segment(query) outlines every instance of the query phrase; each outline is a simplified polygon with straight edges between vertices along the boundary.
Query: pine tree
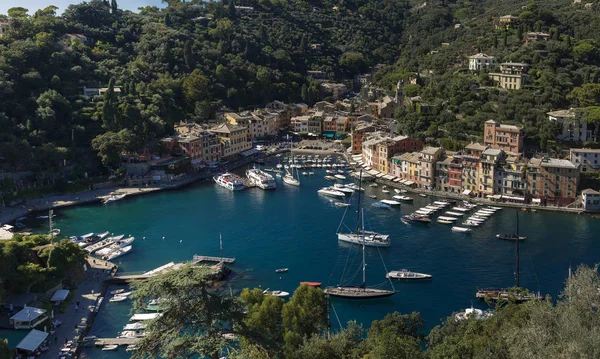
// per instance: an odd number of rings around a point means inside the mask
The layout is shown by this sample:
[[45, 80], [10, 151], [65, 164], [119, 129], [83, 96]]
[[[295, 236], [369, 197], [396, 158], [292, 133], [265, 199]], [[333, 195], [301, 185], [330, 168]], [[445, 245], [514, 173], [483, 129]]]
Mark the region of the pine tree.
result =
[[519, 42], [521, 42], [523, 38], [523, 34], [524, 30], [523, 28], [523, 24], [521, 24], [518, 28], [517, 26], [517, 31], [516, 35]]
[[234, 0], [229, 0], [228, 9], [228, 17], [233, 20], [234, 18], [235, 20], [236, 14], [235, 4]]
[[195, 63], [192, 50], [192, 45], [190, 40], [187, 40], [184, 44], [184, 60], [186, 65], [189, 70], [191, 70], [195, 67]]
[[571, 36], [569, 35], [567, 35], [566, 44], [568, 48], [571, 48]]
[[505, 48], [508, 47], [508, 32], [506, 29], [504, 32], [503, 41], [503, 45]]
[[305, 55], [307, 47], [308, 47], [308, 41], [306, 37], [306, 35], [303, 35], [301, 39], [300, 46], [300, 53], [303, 55]]
[[111, 12], [112, 14], [116, 14], [118, 10], [118, 8], [116, 0], [111, 0]]
[[308, 102], [308, 86], [305, 84], [303, 84], [301, 90], [301, 97], [304, 102]]
[[165, 24], [167, 27], [171, 27], [172, 25], [172, 23], [171, 18], [169, 13], [167, 13], [164, 20]]
[[498, 47], [498, 38], [496, 33], [494, 33], [493, 40], [493, 47], [496, 48]]
[[128, 90], [129, 94], [134, 95], [135, 97], [136, 93], [136, 89], [135, 82], [133, 80], [129, 83], [129, 86]]
[[116, 104], [117, 100], [116, 95], [114, 91], [114, 78], [111, 78], [106, 92], [105, 92], [103, 105], [102, 109], [103, 117], [103, 124], [106, 129], [110, 131], [116, 131], [120, 130], [119, 125], [117, 119], [117, 115]]

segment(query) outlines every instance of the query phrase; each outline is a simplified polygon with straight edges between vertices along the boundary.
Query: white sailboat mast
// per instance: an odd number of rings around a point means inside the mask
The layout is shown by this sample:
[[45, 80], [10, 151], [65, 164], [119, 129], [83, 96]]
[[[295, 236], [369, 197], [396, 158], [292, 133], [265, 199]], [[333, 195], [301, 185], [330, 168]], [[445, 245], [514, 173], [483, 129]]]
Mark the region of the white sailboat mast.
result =
[[364, 209], [361, 209], [362, 221], [362, 229], [361, 233], [362, 241], [362, 263], [363, 269], [362, 267], [363, 281], [363, 287], [364, 285], [366, 290], [366, 270], [365, 249], [364, 228]]

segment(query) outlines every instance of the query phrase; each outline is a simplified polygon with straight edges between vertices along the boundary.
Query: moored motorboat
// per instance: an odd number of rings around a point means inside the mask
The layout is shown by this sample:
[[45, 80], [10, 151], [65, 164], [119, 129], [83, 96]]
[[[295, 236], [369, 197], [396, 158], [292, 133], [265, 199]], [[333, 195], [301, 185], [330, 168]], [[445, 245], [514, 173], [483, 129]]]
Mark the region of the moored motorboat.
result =
[[504, 240], [510, 240], [515, 241], [517, 240], [522, 241], [527, 239], [527, 237], [525, 236], [518, 236], [515, 234], [502, 234], [502, 233], [496, 235], [496, 238]]
[[388, 204], [381, 202], [374, 202], [370, 205], [374, 207], [388, 209], [392, 207]]
[[393, 206], [397, 206], [401, 204], [402, 203], [397, 201], [384, 199], [379, 202], [381, 202], [388, 205]]
[[352, 205], [350, 203], [336, 202], [333, 204], [337, 207], [348, 207]]
[[345, 193], [339, 191], [333, 188], [329, 187], [324, 187], [326, 188], [322, 188], [316, 192], [319, 194], [326, 196], [333, 197], [344, 197], [346, 196]]
[[102, 347], [102, 351], [113, 351], [118, 349], [118, 345], [116, 344], [113, 344], [109, 345], [105, 345]]
[[112, 195], [107, 198], [106, 198], [103, 200], [103, 204], [110, 204], [110, 203], [118, 201], [126, 197], [126, 194], [119, 194], [121, 195], [112, 194]]
[[466, 233], [471, 232], [472, 230], [472, 229], [465, 227], [454, 226], [451, 230], [455, 232]]
[[339, 180], [346, 180], [346, 176], [339, 174], [335, 174], [334, 177]]
[[299, 285], [307, 285], [309, 286], [318, 288], [319, 287], [322, 285], [322, 282], [314, 282], [308, 281], [304, 281], [299, 283], [301, 284]]
[[411, 280], [423, 280], [432, 279], [432, 275], [428, 274], [408, 271], [407, 269], [403, 269], [400, 271], [390, 271], [390, 272], [386, 274], [386, 278], [396, 279]]
[[279, 290], [269, 291], [269, 289], [267, 289], [262, 293], [265, 295], [269, 295], [279, 297], [285, 297], [289, 296], [289, 292], [281, 291]]
[[264, 190], [272, 189], [276, 189], [276, 183], [273, 176], [255, 167], [246, 171], [246, 175], [250, 184], [260, 188]]
[[280, 269], [276, 269], [275, 272], [278, 273], [283, 273], [288, 271], [290, 269], [288, 268], [278, 268]]
[[431, 219], [427, 218], [426, 216], [418, 215], [405, 215], [401, 217], [401, 220], [406, 223], [422, 223], [427, 224], [431, 222]]
[[437, 222], [441, 224], [453, 224], [454, 222], [446, 220], [440, 219], [438, 218]]

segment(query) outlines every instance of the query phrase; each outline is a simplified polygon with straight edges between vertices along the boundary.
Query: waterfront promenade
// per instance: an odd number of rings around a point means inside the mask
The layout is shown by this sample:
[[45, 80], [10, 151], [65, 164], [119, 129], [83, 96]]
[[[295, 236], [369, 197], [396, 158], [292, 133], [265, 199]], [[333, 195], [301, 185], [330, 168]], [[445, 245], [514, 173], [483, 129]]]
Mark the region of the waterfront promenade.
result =
[[[81, 283], [71, 292], [69, 301], [63, 313], [57, 310], [54, 313], [54, 318], [59, 320], [61, 324], [56, 330], [55, 334], [48, 337], [50, 344], [48, 351], [39, 356], [43, 359], [58, 358], [61, 349], [67, 341], [71, 341], [75, 344], [90, 322], [90, 318], [93, 314], [90, 308], [94, 307], [98, 298], [102, 293], [106, 278], [114, 274], [115, 267], [112, 263], [90, 257], [88, 257], [87, 264], [87, 278]], [[74, 307], [79, 303], [78, 308]]]

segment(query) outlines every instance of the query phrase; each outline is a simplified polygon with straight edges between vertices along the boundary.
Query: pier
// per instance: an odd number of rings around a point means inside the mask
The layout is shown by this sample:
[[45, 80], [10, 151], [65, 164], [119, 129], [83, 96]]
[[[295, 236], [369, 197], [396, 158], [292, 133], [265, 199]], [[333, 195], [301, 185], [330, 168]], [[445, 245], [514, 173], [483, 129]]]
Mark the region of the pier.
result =
[[141, 338], [98, 338], [94, 343], [95, 346], [114, 345], [132, 345], [137, 343]]
[[235, 260], [235, 258], [222, 257], [206, 256], [194, 255], [192, 261], [193, 265], [194, 264], [205, 262], [212, 262], [217, 263], [224, 262], [222, 263], [232, 264]]

